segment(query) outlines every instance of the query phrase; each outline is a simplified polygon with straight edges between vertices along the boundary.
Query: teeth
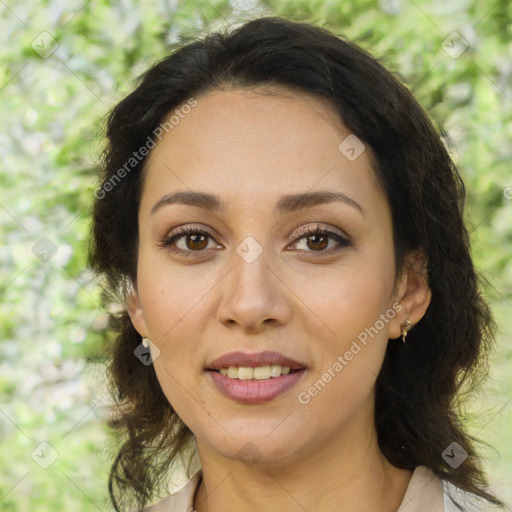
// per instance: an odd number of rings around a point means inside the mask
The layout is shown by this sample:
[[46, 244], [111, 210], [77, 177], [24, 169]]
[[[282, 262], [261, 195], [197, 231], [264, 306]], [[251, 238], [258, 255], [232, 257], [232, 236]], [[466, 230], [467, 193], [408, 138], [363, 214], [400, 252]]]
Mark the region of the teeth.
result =
[[253, 373], [254, 379], [261, 380], [269, 379], [271, 376], [271, 367], [267, 365], [268, 366], [256, 367], [253, 369]]
[[254, 369], [250, 367], [241, 367], [239, 368], [238, 369], [238, 379], [243, 380], [249, 380], [253, 378], [254, 376]]
[[238, 368], [234, 367], [229, 367], [228, 369], [227, 376], [231, 378], [238, 378]]
[[282, 375], [286, 375], [290, 373], [290, 367], [283, 367], [279, 365], [266, 365], [268, 366], [254, 367], [256, 368], [248, 367], [237, 367], [221, 368], [219, 371], [221, 375], [226, 376], [230, 378], [242, 380], [248, 380], [252, 379], [261, 380], [278, 377]]

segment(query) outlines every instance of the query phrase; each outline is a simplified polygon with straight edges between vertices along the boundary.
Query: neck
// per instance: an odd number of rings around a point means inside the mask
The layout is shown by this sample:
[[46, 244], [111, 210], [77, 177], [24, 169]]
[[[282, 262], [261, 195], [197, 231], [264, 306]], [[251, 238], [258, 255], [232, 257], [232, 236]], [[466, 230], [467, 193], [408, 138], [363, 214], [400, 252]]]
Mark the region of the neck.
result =
[[376, 512], [396, 512], [401, 503], [411, 477], [411, 471], [399, 469], [391, 465], [379, 450], [374, 426], [364, 428], [356, 421], [352, 428], [341, 429], [334, 436], [301, 448], [285, 461], [259, 461], [252, 465], [220, 455], [210, 446], [198, 441], [198, 447], [203, 475], [194, 503], [194, 509], [198, 512], [215, 512], [227, 510], [246, 512], [257, 510], [279, 510], [285, 512], [305, 510], [309, 512], [359, 512], [364, 509]]

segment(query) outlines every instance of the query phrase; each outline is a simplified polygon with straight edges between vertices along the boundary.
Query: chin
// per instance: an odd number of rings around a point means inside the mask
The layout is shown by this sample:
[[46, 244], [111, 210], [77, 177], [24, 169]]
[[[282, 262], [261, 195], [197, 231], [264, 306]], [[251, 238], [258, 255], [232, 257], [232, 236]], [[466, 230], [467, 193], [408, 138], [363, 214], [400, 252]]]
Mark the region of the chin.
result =
[[247, 466], [252, 467], [258, 465], [258, 468], [264, 467], [280, 466], [294, 460], [301, 450], [301, 444], [296, 433], [291, 433], [284, 430], [280, 436], [276, 432], [269, 434], [273, 430], [267, 429], [263, 432], [248, 432], [243, 435], [237, 435], [232, 437], [224, 436], [220, 439], [210, 439], [209, 444], [221, 455], [227, 458], [241, 462]]

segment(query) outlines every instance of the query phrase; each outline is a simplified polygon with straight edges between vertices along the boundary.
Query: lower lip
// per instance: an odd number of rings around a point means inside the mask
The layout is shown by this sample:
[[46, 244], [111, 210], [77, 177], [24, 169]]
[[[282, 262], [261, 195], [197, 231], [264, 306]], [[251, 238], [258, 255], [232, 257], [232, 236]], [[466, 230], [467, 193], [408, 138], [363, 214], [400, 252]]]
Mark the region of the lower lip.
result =
[[261, 380], [252, 379], [246, 380], [233, 379], [211, 370], [207, 371], [216, 387], [223, 395], [240, 403], [247, 404], [261, 404], [272, 400], [289, 390], [300, 380], [306, 369], [302, 369], [298, 371], [277, 377]]

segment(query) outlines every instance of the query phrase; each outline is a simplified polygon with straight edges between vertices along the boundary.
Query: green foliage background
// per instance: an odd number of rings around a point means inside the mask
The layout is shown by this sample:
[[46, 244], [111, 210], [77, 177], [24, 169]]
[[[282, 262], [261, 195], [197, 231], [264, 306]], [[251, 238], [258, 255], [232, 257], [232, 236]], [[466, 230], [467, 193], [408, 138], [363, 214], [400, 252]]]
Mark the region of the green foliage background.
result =
[[[106, 485], [109, 464], [108, 435], [103, 423], [109, 402], [104, 385], [104, 369], [96, 356], [107, 340], [105, 311], [99, 305], [99, 289], [86, 267], [89, 214], [95, 182], [95, 167], [101, 146], [102, 118], [134, 85], [134, 79], [146, 68], [180, 43], [208, 30], [223, 28], [255, 16], [275, 14], [320, 23], [355, 40], [401, 77], [453, 142], [452, 151], [468, 187], [467, 218], [472, 230], [475, 260], [486, 281], [485, 291], [492, 303], [500, 326], [499, 344], [491, 362], [491, 378], [472, 405], [471, 431], [494, 447], [482, 446], [493, 490], [512, 503], [510, 483], [512, 456], [510, 429], [512, 422], [511, 390], [512, 220], [512, 6], [508, 0], [489, 1], [467, 0], [410, 0], [188, 1], [124, 0], [115, 2], [58, 0], [33, 2], [13, 1], [0, 3], [0, 158], [0, 481], [0, 509], [4, 511], [109, 510]], [[38, 453], [47, 458], [54, 452], [38, 445], [46, 440], [59, 456], [47, 470], [34, 463]], [[39, 242], [51, 248], [48, 241], [58, 250], [48, 262], [40, 261], [33, 246]], [[469, 47], [455, 59], [453, 53], [466, 41]], [[56, 52], [40, 56], [57, 44]]]

